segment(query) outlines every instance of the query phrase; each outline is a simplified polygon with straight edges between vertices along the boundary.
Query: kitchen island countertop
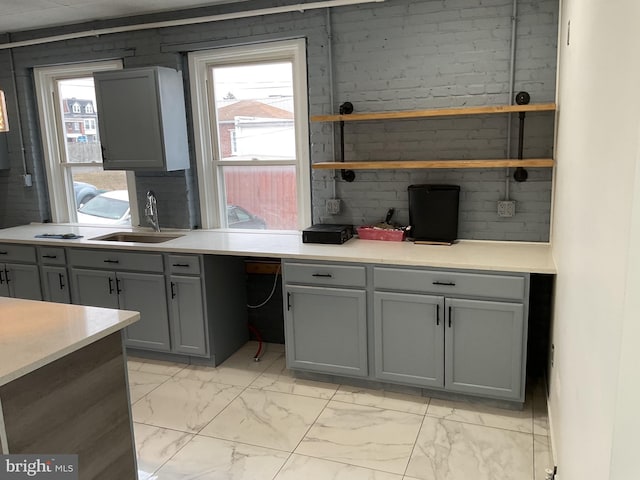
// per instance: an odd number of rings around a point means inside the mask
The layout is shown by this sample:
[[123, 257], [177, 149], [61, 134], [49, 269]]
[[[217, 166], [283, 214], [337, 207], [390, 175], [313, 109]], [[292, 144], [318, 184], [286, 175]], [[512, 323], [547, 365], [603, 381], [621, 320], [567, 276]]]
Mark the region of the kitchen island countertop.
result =
[[138, 320], [140, 316], [138, 312], [72, 305], [0, 297], [0, 309], [2, 313], [0, 317], [0, 387], [22, 376], [32, 372], [92, 343], [124, 328]]

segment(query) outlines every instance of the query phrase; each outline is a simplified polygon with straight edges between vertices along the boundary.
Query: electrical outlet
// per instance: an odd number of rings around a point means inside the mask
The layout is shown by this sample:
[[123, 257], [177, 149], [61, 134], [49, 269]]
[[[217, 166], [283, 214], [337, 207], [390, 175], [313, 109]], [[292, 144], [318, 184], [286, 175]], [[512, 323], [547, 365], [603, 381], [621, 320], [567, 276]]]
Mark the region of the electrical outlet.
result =
[[340, 213], [341, 202], [340, 199], [328, 199], [326, 202], [326, 207], [327, 213], [332, 215], [336, 215]]
[[499, 217], [513, 217], [515, 214], [515, 201], [499, 201], [497, 207], [497, 213]]

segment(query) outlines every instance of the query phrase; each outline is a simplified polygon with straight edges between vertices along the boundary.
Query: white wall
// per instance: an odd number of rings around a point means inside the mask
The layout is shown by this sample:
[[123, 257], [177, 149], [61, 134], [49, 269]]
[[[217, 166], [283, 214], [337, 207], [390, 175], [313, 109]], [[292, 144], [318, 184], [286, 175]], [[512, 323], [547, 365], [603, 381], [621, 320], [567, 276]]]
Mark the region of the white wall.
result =
[[[640, 96], [636, 94], [640, 84], [640, 35], [636, 26], [640, 15], [640, 3], [636, 0], [562, 0], [558, 100], [558, 130], [553, 239], [553, 250], [558, 269], [555, 298], [552, 340], [555, 347], [555, 365], [551, 370], [549, 403], [553, 443], [561, 480], [640, 478], [640, 463], [637, 458], [637, 439], [631, 446], [626, 443], [638, 430], [625, 428], [631, 424], [637, 425], [640, 411], [636, 406], [639, 386], [634, 368], [640, 361], [638, 352], [640, 307], [637, 299], [640, 281], [638, 216], [640, 189], [639, 166]], [[567, 46], [567, 25], [570, 20], [570, 42]], [[637, 382], [628, 382], [634, 374]]]

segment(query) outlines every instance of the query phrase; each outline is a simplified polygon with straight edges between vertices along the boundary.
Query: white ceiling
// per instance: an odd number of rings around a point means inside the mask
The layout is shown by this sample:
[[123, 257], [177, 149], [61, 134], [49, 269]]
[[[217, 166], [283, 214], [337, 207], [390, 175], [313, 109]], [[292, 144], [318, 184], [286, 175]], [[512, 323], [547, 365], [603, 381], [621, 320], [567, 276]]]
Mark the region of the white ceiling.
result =
[[24, 31], [39, 28], [63, 25], [103, 19], [145, 14], [225, 3], [241, 2], [249, 0], [0, 0], [0, 33]]

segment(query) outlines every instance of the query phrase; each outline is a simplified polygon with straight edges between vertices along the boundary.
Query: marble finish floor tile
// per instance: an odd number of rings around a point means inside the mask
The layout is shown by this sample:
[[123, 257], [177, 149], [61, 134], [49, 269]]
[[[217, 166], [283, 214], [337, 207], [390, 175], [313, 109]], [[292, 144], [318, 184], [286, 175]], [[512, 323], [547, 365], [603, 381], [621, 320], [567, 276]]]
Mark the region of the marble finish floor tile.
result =
[[424, 416], [358, 405], [331, 401], [296, 449], [295, 453], [354, 465], [395, 474], [403, 474], [408, 462]]
[[406, 473], [409, 476], [422, 480], [531, 480], [533, 473], [533, 446], [532, 435], [513, 431], [435, 418], [426, 416]]
[[141, 372], [137, 370], [129, 371], [128, 374], [130, 397], [131, 403], [133, 404], [168, 380], [171, 376]]
[[152, 474], [157, 470], [177, 452], [192, 439], [193, 435], [182, 432], [136, 423], [133, 424], [137, 458], [139, 480], [146, 480], [152, 478]]
[[548, 414], [547, 399], [545, 389], [543, 385], [539, 387], [535, 388], [531, 396], [532, 397], [533, 411], [533, 431], [534, 435], [538, 435], [549, 436], [549, 431]]
[[534, 443], [534, 480], [546, 480], [546, 469], [553, 469], [553, 460], [551, 452], [549, 439], [547, 436], [539, 435], [533, 435]]
[[274, 480], [344, 480], [403, 480], [403, 476], [336, 462], [299, 455], [293, 454], [279, 473]]
[[295, 448], [326, 405], [326, 400], [263, 390], [248, 388], [232, 402], [199, 433], [203, 435], [291, 452]]
[[137, 357], [135, 357], [127, 356], [127, 370], [130, 372], [139, 370], [142, 364], [142, 360]]
[[431, 399], [427, 411], [427, 416], [473, 424], [488, 426], [526, 433], [533, 433], [533, 428], [532, 409], [530, 404], [525, 404], [524, 410], [511, 410], [487, 406], [469, 402], [454, 401], [437, 399]]
[[278, 471], [288, 458], [289, 454], [285, 452], [212, 438], [204, 437], [197, 435], [191, 441], [167, 462], [157, 473], [157, 480], [272, 480]]
[[[267, 342], [263, 342], [262, 353], [270, 352], [285, 353], [285, 345], [283, 344], [271, 343]], [[255, 353], [258, 349], [259, 345], [260, 344], [256, 341], [251, 340], [244, 345], [240, 349], [245, 349], [251, 351], [255, 356]]]
[[235, 353], [219, 366], [214, 368], [205, 366], [190, 365], [176, 374], [176, 377], [184, 378], [206, 382], [212, 382], [243, 387], [247, 387], [274, 362], [283, 355], [278, 352], [266, 352], [259, 362], [253, 361], [254, 350], [243, 347]]
[[181, 378], [172, 377], [135, 404], [132, 409], [133, 419], [137, 422], [193, 433], [197, 433], [206, 425], [236, 397], [243, 390], [238, 387], [208, 382], [202, 382]]
[[429, 398], [381, 390], [374, 390], [342, 385], [333, 397], [333, 400], [338, 401], [404, 412], [422, 415], [426, 414]]
[[148, 359], [139, 359], [135, 362], [139, 364], [138, 371], [157, 374], [172, 376], [174, 375], [188, 366], [187, 364], [181, 363]]
[[296, 378], [291, 371], [286, 368], [286, 358], [283, 356], [276, 360], [259, 376], [251, 383], [250, 387], [276, 392], [287, 393], [325, 399], [331, 399], [338, 388], [339, 385], [326, 382], [322, 382]]

